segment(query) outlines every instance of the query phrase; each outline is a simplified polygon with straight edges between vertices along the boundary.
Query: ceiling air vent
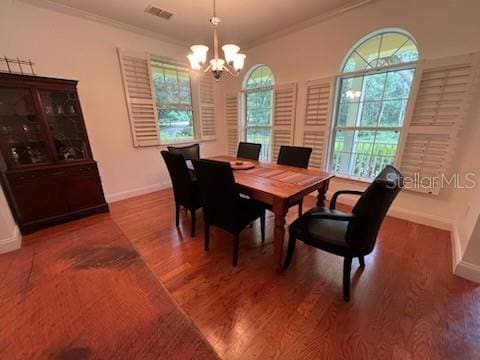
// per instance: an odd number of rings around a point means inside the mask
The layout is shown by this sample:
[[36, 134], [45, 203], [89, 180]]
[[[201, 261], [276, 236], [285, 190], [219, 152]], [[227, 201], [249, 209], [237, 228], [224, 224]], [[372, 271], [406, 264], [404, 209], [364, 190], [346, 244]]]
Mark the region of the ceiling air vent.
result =
[[152, 15], [168, 20], [173, 16], [173, 13], [167, 10], [161, 8], [155, 5], [151, 4], [146, 8], [145, 12]]

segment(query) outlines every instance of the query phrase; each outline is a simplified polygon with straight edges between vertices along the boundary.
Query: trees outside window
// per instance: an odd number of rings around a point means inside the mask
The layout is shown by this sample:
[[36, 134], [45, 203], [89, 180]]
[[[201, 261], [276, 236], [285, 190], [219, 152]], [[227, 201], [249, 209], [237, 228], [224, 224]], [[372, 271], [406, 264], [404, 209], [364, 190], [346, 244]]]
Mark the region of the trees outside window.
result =
[[188, 69], [182, 67], [157, 60], [151, 60], [151, 73], [154, 85], [157, 108], [157, 114], [161, 143], [168, 143], [182, 141], [189, 141], [194, 139], [194, 126], [190, 77]]
[[262, 144], [262, 149], [259, 160], [266, 161], [271, 161], [272, 145], [272, 116], [274, 79], [273, 74], [269, 67], [262, 65], [258, 65], [251, 70], [247, 75], [244, 81], [243, 89], [244, 97], [244, 110], [245, 117], [243, 120], [245, 139], [248, 142], [258, 143]]
[[333, 128], [329, 164], [330, 170], [338, 174], [363, 178], [373, 178], [387, 165], [394, 162], [398, 147], [415, 72], [418, 50], [413, 40], [402, 32], [384, 32], [367, 38], [349, 52], [342, 68], [342, 74], [337, 81], [337, 103]]

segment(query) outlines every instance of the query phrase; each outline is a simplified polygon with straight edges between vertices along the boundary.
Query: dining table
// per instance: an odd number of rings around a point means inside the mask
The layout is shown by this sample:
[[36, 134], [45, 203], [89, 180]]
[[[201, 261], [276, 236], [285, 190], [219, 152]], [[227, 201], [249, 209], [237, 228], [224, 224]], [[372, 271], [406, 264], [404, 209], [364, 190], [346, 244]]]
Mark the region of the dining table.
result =
[[230, 156], [221, 155], [208, 158], [212, 160], [229, 162], [233, 164], [246, 162], [248, 161], [253, 163], [253, 167], [248, 169], [243, 169], [233, 170], [235, 181], [241, 193], [246, 195], [253, 199], [270, 205], [274, 214], [274, 258], [276, 267], [280, 270], [282, 266], [286, 219], [288, 209], [309, 194], [316, 192], [317, 200], [317, 206], [324, 207], [330, 180], [335, 176], [331, 173], [309, 168], [307, 169], [273, 163], [241, 159]]

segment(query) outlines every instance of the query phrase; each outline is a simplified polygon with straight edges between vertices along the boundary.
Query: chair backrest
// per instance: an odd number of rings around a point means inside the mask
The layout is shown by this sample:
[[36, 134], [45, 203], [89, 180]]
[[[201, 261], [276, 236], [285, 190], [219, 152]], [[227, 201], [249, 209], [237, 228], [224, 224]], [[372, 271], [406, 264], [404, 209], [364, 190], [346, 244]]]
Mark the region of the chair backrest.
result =
[[194, 144], [192, 145], [180, 147], [170, 146], [167, 147], [169, 152], [177, 154], [182, 154], [185, 160], [195, 160], [200, 158], [200, 149], [199, 144]]
[[163, 150], [161, 154], [166, 164], [172, 183], [175, 199], [177, 203], [184, 205], [188, 205], [192, 200], [193, 185], [193, 181], [190, 173], [187, 166], [184, 158], [182, 154], [173, 153], [168, 151]]
[[367, 254], [373, 250], [380, 227], [391, 205], [403, 186], [403, 177], [399, 171], [392, 166], [388, 165], [382, 171], [372, 182], [357, 202], [352, 211], [356, 218], [350, 222], [346, 236], [346, 240], [348, 244], [358, 251]]
[[211, 160], [202, 159], [200, 160], [193, 160], [194, 169], [198, 179], [202, 198], [205, 219], [210, 224], [222, 227], [228, 227], [235, 222], [240, 196], [235, 181], [230, 164], [231, 163]]
[[312, 148], [305, 147], [291, 146], [281, 146], [279, 152], [277, 162], [278, 164], [285, 165], [293, 166], [301, 168], [308, 168], [310, 157], [312, 152]]
[[237, 153], [237, 157], [240, 158], [249, 159], [258, 161], [259, 159], [260, 154], [262, 145], [260, 144], [244, 142], [239, 142], [238, 147]]

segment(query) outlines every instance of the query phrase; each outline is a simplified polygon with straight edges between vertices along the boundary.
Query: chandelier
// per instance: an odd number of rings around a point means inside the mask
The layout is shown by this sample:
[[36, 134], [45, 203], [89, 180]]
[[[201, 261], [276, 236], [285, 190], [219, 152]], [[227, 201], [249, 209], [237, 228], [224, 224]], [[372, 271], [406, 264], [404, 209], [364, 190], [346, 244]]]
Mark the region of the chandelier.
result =
[[221, 20], [216, 15], [216, 1], [213, 0], [213, 17], [209, 20], [213, 27], [213, 45], [214, 57], [209, 61], [209, 65], [205, 67], [207, 59], [208, 47], [204, 45], [194, 45], [190, 47], [192, 53], [186, 56], [188, 59], [193, 70], [200, 70], [205, 73], [211, 71], [217, 81], [218, 81], [224, 71], [235, 77], [238, 76], [242, 68], [243, 68], [246, 55], [238, 53], [240, 49], [239, 46], [232, 44], [228, 44], [221, 46], [224, 53], [224, 59], [219, 58], [218, 40], [217, 27]]

